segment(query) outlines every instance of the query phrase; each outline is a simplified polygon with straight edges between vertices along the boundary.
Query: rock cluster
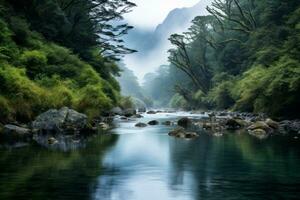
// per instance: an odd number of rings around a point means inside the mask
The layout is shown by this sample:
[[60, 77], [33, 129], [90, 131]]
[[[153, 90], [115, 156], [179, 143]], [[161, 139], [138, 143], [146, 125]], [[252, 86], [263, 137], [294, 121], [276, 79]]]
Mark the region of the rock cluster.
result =
[[168, 135], [173, 137], [185, 139], [191, 139], [199, 137], [200, 136], [196, 133], [194, 132], [189, 132], [184, 129], [185, 128], [179, 127], [181, 128], [177, 128], [171, 131], [171, 133], [170, 131]]

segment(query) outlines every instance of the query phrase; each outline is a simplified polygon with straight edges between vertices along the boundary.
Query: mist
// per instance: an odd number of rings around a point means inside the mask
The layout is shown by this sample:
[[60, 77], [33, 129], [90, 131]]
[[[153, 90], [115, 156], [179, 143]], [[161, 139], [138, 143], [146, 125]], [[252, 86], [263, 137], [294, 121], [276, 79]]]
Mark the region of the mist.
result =
[[[202, 0], [198, 2], [198, 3], [191, 7], [179, 8], [173, 9], [161, 23], [149, 30], [149, 27], [144, 27], [139, 25], [141, 19], [137, 19], [138, 21], [132, 25], [137, 24], [137, 25], [125, 38], [125, 44], [129, 47], [139, 51], [136, 53], [125, 56], [123, 61], [127, 67], [133, 71], [137, 77], [140, 84], [142, 84], [144, 76], [148, 73], [156, 71], [160, 65], [164, 65], [168, 64], [168, 51], [172, 46], [168, 39], [171, 34], [176, 33], [181, 33], [187, 31], [190, 25], [193, 18], [200, 15], [207, 15], [206, 7], [211, 4], [211, 0]], [[146, 20], [148, 20], [146, 16]]]

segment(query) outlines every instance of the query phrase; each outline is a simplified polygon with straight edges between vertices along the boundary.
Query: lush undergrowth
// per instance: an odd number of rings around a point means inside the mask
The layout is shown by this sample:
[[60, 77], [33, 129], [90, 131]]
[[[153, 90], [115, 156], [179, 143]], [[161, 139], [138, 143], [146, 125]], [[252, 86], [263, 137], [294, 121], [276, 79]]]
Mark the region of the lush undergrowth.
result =
[[[85, 53], [89, 53], [89, 61], [84, 61], [80, 55], [75, 55], [71, 49], [64, 47], [45, 38], [44, 35], [31, 29], [30, 22], [21, 15], [15, 13], [13, 9], [8, 7], [0, 7], [0, 95], [0, 122], [6, 122], [15, 120], [25, 122], [32, 120], [38, 114], [52, 108], [59, 108], [63, 106], [68, 106], [86, 114], [91, 118], [100, 115], [102, 111], [108, 110], [113, 106], [118, 104], [120, 99], [120, 87], [107, 68], [114, 69], [116, 74], [119, 68], [113, 63], [108, 61], [99, 54], [100, 49], [95, 48], [89, 48]], [[0, 1], [1, 5], [10, 5]]]

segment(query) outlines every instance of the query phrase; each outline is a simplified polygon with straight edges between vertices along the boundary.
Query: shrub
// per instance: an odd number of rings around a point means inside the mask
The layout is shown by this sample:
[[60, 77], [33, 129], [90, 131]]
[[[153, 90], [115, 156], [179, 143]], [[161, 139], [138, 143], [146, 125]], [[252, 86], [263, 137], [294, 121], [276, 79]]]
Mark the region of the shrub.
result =
[[177, 94], [175, 94], [170, 101], [169, 105], [173, 108], [186, 108], [188, 107], [188, 103], [181, 95]]
[[207, 98], [210, 103], [214, 105], [215, 108], [220, 109], [227, 109], [231, 108], [234, 104], [235, 102], [231, 93], [231, 89], [234, 85], [234, 82], [232, 81], [224, 81], [212, 89], [208, 95], [208, 98]]
[[33, 50], [31, 51], [24, 51], [21, 57], [21, 61], [24, 66], [25, 66], [27, 70], [26, 71], [27, 75], [32, 79], [34, 79], [36, 75], [43, 74], [41, 73], [45, 72], [44, 66], [47, 64], [47, 58], [44, 52], [43, 52], [39, 50]]
[[122, 109], [134, 108], [134, 104], [132, 98], [130, 97], [121, 97], [121, 99], [119, 105]]
[[82, 88], [79, 92], [79, 96], [75, 108], [81, 112], [86, 113], [89, 117], [90, 119], [96, 117], [97, 117], [103, 112], [101, 111], [106, 111], [112, 108], [112, 103], [110, 99], [104, 94], [101, 86], [99, 85], [87, 85], [86, 87]]

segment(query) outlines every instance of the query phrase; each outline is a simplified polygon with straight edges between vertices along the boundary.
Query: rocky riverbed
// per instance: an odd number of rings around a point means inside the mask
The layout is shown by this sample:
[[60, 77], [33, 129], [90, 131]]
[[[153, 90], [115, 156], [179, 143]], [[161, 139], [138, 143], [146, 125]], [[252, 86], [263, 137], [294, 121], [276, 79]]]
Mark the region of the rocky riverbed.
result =
[[[208, 134], [219, 137], [227, 133], [229, 130], [235, 132], [242, 130], [246, 131], [251, 135], [260, 139], [266, 139], [271, 136], [288, 136], [297, 139], [300, 135], [300, 120], [290, 120], [276, 121], [263, 114], [257, 115], [249, 113], [223, 112], [191, 112], [187, 117], [181, 117], [179, 113], [177, 119], [160, 122], [155, 119], [155, 115], [162, 113], [174, 114], [174, 111], [170, 111], [150, 110], [139, 114], [135, 109], [129, 109], [123, 110], [119, 108], [114, 108], [103, 117], [100, 117], [89, 122], [87, 116], [74, 110], [65, 107], [58, 110], [52, 109], [40, 115], [30, 124], [20, 124], [16, 122], [9, 124], [0, 127], [2, 141], [7, 141], [11, 144], [24, 144], [34, 142], [48, 148], [54, 148], [67, 150], [69, 146], [71, 149], [84, 146], [84, 141], [90, 136], [96, 134], [100, 134], [114, 127], [113, 121], [117, 119], [123, 121], [136, 121], [135, 127], [147, 129], [147, 127], [161, 125], [175, 127], [172, 131], [167, 133], [169, 136], [184, 139], [195, 139], [199, 137], [198, 130], [203, 130]], [[144, 115], [151, 115], [153, 120], [142, 122], [138, 119], [142, 119]]]

